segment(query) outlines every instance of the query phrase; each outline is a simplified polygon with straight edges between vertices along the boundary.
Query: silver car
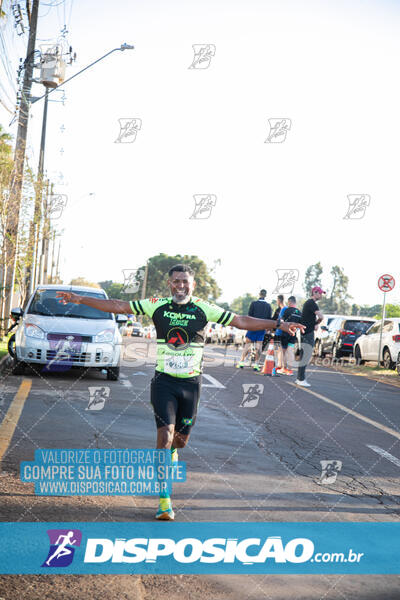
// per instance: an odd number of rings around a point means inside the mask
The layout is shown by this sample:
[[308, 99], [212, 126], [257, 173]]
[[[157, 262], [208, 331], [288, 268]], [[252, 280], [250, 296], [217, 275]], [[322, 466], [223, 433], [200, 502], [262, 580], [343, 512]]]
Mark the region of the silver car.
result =
[[119, 367], [122, 339], [118, 324], [127, 321], [127, 316], [107, 313], [83, 304], [62, 304], [56, 296], [56, 291], [69, 291], [85, 296], [102, 299], [108, 299], [105, 290], [78, 286], [56, 285], [39, 285], [27, 303], [25, 311], [20, 308], [11, 310], [13, 317], [19, 319], [18, 327], [15, 336], [15, 354], [13, 358], [13, 374], [22, 374], [29, 363], [34, 369], [42, 374], [66, 370], [72, 367], [106, 369], [108, 380], [117, 380], [119, 376]]

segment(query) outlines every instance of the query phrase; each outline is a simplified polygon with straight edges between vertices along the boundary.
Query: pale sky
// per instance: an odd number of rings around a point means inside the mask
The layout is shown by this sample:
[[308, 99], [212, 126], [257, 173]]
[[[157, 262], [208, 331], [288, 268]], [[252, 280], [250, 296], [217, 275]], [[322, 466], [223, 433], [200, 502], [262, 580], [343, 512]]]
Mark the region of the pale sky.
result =
[[[215, 273], [225, 300], [265, 287], [270, 295], [277, 282], [276, 269], [298, 269], [301, 276], [293, 291], [301, 295], [305, 268], [320, 260], [324, 267], [323, 285], [329, 286], [331, 265], [339, 264], [350, 278], [350, 292], [355, 302], [374, 304], [383, 300], [376, 281], [383, 272], [394, 275], [398, 284], [386, 302], [400, 302], [398, 142], [400, 130], [398, 69], [400, 8], [396, 2], [380, 1], [265, 0], [144, 2], [123, 0], [113, 2], [82, 0], [73, 4], [67, 0], [64, 8], [41, 7], [38, 38], [56, 41], [65, 20], [69, 31], [68, 38], [79, 58], [67, 71], [67, 77], [125, 41], [136, 48], [113, 54], [65, 86], [66, 103], [50, 102], [45, 167], [50, 176], [62, 172], [67, 185], [56, 185], [56, 192], [68, 194], [68, 204], [57, 226], [65, 231], [62, 244], [61, 275], [65, 282], [80, 275], [94, 281], [110, 279], [122, 281], [122, 270], [141, 266], [147, 257], [163, 252], [200, 255], [211, 267], [214, 259], [222, 259]], [[43, 100], [33, 105], [29, 133], [31, 164], [37, 166]], [[141, 118], [141, 127], [134, 143], [116, 143], [120, 118]], [[216, 51], [207, 69], [189, 69], [193, 58], [192, 44], [214, 44]], [[195, 194], [214, 194], [217, 199], [208, 220], [191, 219]], [[345, 219], [349, 194], [366, 194], [371, 198], [363, 219]], [[265, 143], [270, 130], [268, 119], [291, 119], [291, 127], [283, 143]], [[0, 109], [0, 122], [8, 125], [11, 116]], [[33, 96], [43, 93], [42, 86], [34, 85]]]

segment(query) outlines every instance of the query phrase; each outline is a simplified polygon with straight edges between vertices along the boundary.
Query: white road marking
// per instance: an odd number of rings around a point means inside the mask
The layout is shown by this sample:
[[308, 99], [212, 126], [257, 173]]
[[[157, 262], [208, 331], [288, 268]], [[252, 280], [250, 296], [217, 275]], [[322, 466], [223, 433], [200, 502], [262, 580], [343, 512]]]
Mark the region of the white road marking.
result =
[[217, 388], [222, 389], [226, 389], [226, 388], [223, 384], [213, 377], [211, 375], [203, 373], [202, 377], [206, 379], [211, 383], [207, 384], [202, 384], [202, 387]]
[[400, 467], [400, 459], [399, 459], [383, 449], [377, 446], [367, 444], [367, 448], [368, 447], [372, 450], [388, 460], [393, 463], [397, 466]]
[[132, 388], [132, 383], [127, 379], [125, 379], [120, 382], [120, 383], [126, 387], [128, 388]]
[[[342, 375], [347, 373], [346, 373], [339, 371], [332, 370], [312, 369], [308, 369], [307, 367], [307, 373], [311, 372], [314, 373], [327, 373], [331, 374], [333, 373]], [[349, 374], [351, 375], [351, 373], [348, 373]]]
[[306, 388], [301, 388], [295, 384], [287, 381], [288, 384], [304, 391], [312, 395], [313, 395], [327, 403], [332, 405], [345, 412], [389, 434], [398, 439], [400, 439], [400, 432], [388, 427], [353, 410], [329, 398], [318, 393], [312, 391]]

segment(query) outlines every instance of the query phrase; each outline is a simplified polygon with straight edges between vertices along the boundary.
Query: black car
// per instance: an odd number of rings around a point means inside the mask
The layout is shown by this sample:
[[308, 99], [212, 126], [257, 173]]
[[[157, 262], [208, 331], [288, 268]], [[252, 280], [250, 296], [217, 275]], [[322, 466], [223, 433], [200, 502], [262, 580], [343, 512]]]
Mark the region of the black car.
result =
[[142, 325], [138, 322], [133, 322], [132, 325], [131, 337], [135, 337], [135, 336], [139, 337], [143, 337], [144, 335], [144, 331]]
[[321, 346], [320, 355], [323, 356], [327, 353], [331, 353], [333, 358], [339, 358], [345, 355], [352, 355], [355, 340], [367, 330], [376, 320], [357, 317], [338, 317], [331, 321], [327, 330], [327, 336], [321, 339]]

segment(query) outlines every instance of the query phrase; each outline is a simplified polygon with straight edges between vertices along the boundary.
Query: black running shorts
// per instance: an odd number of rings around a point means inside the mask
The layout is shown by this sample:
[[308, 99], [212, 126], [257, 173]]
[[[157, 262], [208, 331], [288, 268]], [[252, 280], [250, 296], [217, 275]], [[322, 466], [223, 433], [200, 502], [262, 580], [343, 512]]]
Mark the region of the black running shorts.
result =
[[200, 391], [201, 387], [200, 376], [189, 378], [178, 378], [164, 373], [156, 372], [151, 382], [151, 403], [153, 407], [157, 428], [164, 426], [173, 424], [175, 427], [175, 431], [184, 435], [188, 435], [195, 422], [197, 414], [197, 409], [200, 398]]

